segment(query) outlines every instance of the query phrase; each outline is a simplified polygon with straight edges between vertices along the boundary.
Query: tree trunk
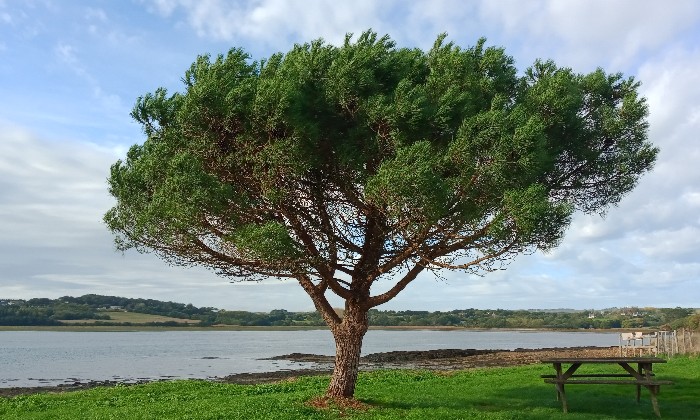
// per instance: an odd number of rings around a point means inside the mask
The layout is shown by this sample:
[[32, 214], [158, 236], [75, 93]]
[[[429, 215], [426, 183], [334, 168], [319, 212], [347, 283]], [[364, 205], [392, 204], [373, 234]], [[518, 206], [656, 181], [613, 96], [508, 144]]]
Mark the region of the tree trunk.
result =
[[346, 310], [343, 322], [336, 326], [332, 330], [336, 345], [335, 367], [326, 396], [333, 398], [352, 398], [354, 394], [359, 368], [360, 357], [363, 338], [368, 328], [367, 312], [359, 308], [352, 308], [346, 305]]

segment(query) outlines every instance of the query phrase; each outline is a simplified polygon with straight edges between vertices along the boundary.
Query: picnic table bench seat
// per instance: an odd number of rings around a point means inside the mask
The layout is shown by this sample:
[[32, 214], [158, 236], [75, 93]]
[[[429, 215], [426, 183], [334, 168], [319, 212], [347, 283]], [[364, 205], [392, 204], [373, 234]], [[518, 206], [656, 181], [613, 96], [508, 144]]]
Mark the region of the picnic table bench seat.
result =
[[562, 380], [554, 378], [552, 379], [545, 379], [545, 383], [555, 384], [559, 383], [568, 385], [581, 384], [601, 384], [624, 385], [650, 386], [673, 385], [673, 381], [661, 380], [640, 380], [636, 379], [632, 380], [620, 380], [588, 379]]
[[[574, 374], [569, 377], [578, 378], [583, 377], [590, 378], [594, 378], [599, 377], [604, 378], [623, 377], [632, 378], [634, 375], [627, 373], [625, 374], [622, 373], [618, 374]], [[553, 374], [545, 374], [540, 376], [544, 379], [557, 378], [557, 375]], [[650, 376], [654, 376], [654, 374], [650, 372]]]

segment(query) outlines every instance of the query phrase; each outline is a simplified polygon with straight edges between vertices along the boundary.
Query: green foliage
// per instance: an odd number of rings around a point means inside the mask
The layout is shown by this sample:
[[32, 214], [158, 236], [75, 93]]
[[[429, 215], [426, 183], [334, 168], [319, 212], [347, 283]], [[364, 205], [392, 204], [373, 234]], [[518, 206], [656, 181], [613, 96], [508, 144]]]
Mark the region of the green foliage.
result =
[[700, 314], [696, 314], [686, 318], [686, 321], [684, 325], [686, 327], [693, 330], [700, 331]]
[[100, 320], [97, 325], [110, 325], [109, 316], [104, 310], [111, 308], [133, 312], [165, 316], [175, 318], [198, 319], [205, 321], [214, 316], [215, 312], [213, 308], [198, 308], [190, 304], [158, 301], [153, 299], [139, 299], [89, 294], [78, 297], [64, 296], [58, 299], [36, 298], [26, 300], [0, 301], [0, 325], [60, 325], [59, 320]]
[[[550, 366], [538, 364], [511, 368], [476, 369], [448, 373], [401, 370], [378, 371], [359, 374], [356, 397], [369, 406], [364, 410], [344, 408], [317, 409], [306, 404], [310, 399], [321, 394], [328, 380], [323, 377], [304, 377], [292, 381], [261, 385], [231, 385], [201, 381], [185, 381], [163, 382], [134, 386], [121, 386], [58, 394], [41, 394], [0, 399], [0, 417], [7, 420], [18, 419], [154, 419], [359, 419], [561, 419], [562, 413], [552, 385], [544, 384], [539, 375], [552, 373]], [[640, 403], [636, 402], [633, 387], [581, 386], [568, 388], [569, 412], [567, 419], [627, 419], [654, 418], [647, 391], [643, 389]], [[663, 418], [682, 419], [695, 418], [700, 406], [696, 396], [700, 394], [700, 364], [697, 358], [677, 357], [655, 369], [659, 379], [675, 381], [673, 386], [664, 386], [659, 398]]]
[[390, 217], [399, 218], [407, 218], [409, 214], [413, 216], [414, 225], [421, 226], [427, 223], [434, 223], [444, 216], [449, 204], [450, 189], [448, 183], [440, 176], [441, 168], [441, 160], [439, 155], [432, 150], [431, 144], [422, 140], [398, 151], [394, 159], [384, 161], [374, 176], [368, 181], [366, 193], [369, 200], [379, 206], [385, 208]]
[[272, 265], [277, 261], [283, 260], [287, 258], [293, 258], [300, 253], [284, 225], [277, 222], [268, 222], [264, 224], [249, 224], [243, 226], [235, 232], [231, 240], [241, 252], [250, 253], [250, 258], [265, 261]]
[[26, 301], [18, 300], [14, 300], [11, 305], [7, 304], [0, 304], [0, 325], [60, 325], [59, 320], [105, 319], [109, 319], [106, 315], [97, 313], [95, 309], [85, 304], [79, 304], [66, 301], [57, 300], [53, 300], [45, 298], [37, 298]]
[[[681, 318], [671, 318], [667, 321], [669, 327], [673, 329], [686, 328], [691, 330], [700, 331], [700, 312]], [[675, 309], [681, 309], [680, 307]]]
[[0, 325], [9, 326], [47, 325], [59, 325], [60, 323], [53, 318], [53, 311], [48, 308], [34, 307], [30, 307], [23, 305], [13, 305], [11, 306], [0, 306]]
[[[368, 314], [370, 325], [381, 326], [456, 326], [470, 328], [527, 328], [572, 329], [592, 328], [597, 329], [624, 328], [661, 328], [667, 323], [685, 323], [687, 318], [682, 315], [693, 311], [690, 309], [680, 309], [670, 311], [664, 308], [613, 308], [605, 310], [575, 311], [502, 310], [504, 309], [489, 310], [471, 309], [456, 310], [445, 312], [370, 310]], [[673, 313], [667, 318], [661, 317], [663, 313]], [[680, 318], [671, 318], [676, 315]]]
[[108, 185], [117, 203], [104, 217], [120, 248], [153, 251], [174, 264], [201, 264], [229, 276], [283, 276], [335, 283], [332, 291], [344, 295], [334, 273], [342, 271], [366, 290], [378, 276], [398, 273], [403, 267], [489, 270], [495, 261], [506, 261], [521, 252], [554, 247], [560, 240], [574, 210], [601, 212], [621, 199], [652, 166], [658, 151], [647, 142], [647, 107], [635, 80], [598, 70], [586, 75], [539, 60], [521, 76], [502, 48], [487, 47], [484, 38], [468, 49], [456, 46], [441, 35], [430, 50], [397, 48], [391, 39], [369, 31], [336, 47], [317, 40], [255, 62], [240, 48], [216, 57], [200, 56], [184, 74], [185, 92], [170, 95], [161, 88], [138, 99], [132, 113], [147, 137], [143, 145], [133, 145], [126, 158], [112, 166]]

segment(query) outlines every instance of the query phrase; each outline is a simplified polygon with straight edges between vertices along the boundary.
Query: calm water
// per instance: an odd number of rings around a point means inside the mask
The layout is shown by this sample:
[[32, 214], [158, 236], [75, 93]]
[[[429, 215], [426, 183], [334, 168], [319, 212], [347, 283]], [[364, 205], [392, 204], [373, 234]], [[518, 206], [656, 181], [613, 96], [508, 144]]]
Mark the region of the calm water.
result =
[[[56, 385], [78, 381], [105, 380], [133, 381], [141, 379], [184, 378], [209, 378], [237, 373], [252, 373], [313, 367], [313, 363], [261, 360], [261, 359], [295, 352], [328, 355], [334, 355], [334, 346], [331, 334], [326, 330], [305, 331], [170, 331], [148, 332], [65, 332], [43, 331], [0, 331], [0, 387]], [[465, 349], [501, 349], [594, 346], [613, 346], [618, 344], [618, 335], [614, 333], [573, 332], [489, 331], [438, 331], [426, 330], [390, 331], [372, 330], [367, 333], [363, 347], [363, 354], [400, 350]]]

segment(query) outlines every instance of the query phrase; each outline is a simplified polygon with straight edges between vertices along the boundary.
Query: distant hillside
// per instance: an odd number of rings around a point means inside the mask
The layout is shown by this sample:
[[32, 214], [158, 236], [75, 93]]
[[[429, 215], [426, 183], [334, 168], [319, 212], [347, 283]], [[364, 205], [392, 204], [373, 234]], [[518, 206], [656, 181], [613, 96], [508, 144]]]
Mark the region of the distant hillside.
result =
[[[10, 326], [53, 325], [112, 325], [199, 326], [222, 325], [251, 326], [325, 326], [318, 312], [291, 312], [279, 309], [265, 313], [221, 310], [211, 307], [199, 308], [189, 304], [143, 299], [89, 294], [78, 297], [65, 296], [57, 299], [37, 298], [27, 300], [9, 299], [0, 299], [0, 325]], [[554, 329], [607, 328], [675, 328], [684, 327], [697, 328], [700, 323], [700, 315], [693, 308], [648, 308], [626, 307], [601, 310], [574, 310], [570, 309], [548, 310], [535, 309], [525, 310], [489, 310], [467, 309], [444, 312], [414, 311], [370, 310], [368, 314], [371, 326], [421, 326], [428, 327], [451, 326], [471, 328], [550, 328]]]
[[177, 326], [198, 325], [202, 322], [199, 320], [187, 319], [133, 312], [129, 312], [122, 310], [108, 310], [100, 314], [109, 316], [109, 320], [99, 319], [60, 320], [61, 324], [76, 325], [115, 325], [134, 325]]
[[[0, 300], [0, 325], [74, 325], [83, 323], [107, 325], [115, 324], [120, 325], [175, 325], [197, 323], [201, 323], [203, 319], [215, 313], [215, 308], [197, 308], [190, 304], [185, 304], [147, 299], [138, 299], [90, 294], [78, 297], [65, 296], [57, 299], [41, 298], [35, 298], [27, 300]], [[134, 314], [150, 315], [135, 317]]]

